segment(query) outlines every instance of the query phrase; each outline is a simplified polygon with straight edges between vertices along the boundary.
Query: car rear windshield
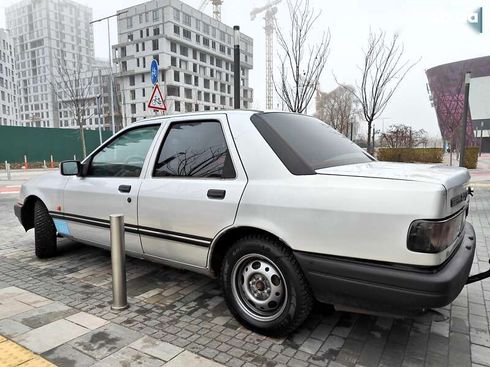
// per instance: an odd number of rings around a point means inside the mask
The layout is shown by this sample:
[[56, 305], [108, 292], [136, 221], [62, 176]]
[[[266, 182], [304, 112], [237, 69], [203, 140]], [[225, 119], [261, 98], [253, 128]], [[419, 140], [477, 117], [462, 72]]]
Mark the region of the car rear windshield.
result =
[[292, 161], [301, 161], [309, 166], [312, 170], [336, 166], [369, 162], [375, 160], [365, 152], [365, 151], [327, 124], [315, 118], [305, 115], [289, 113], [273, 112], [252, 115], [252, 120], [259, 131], [286, 166]]

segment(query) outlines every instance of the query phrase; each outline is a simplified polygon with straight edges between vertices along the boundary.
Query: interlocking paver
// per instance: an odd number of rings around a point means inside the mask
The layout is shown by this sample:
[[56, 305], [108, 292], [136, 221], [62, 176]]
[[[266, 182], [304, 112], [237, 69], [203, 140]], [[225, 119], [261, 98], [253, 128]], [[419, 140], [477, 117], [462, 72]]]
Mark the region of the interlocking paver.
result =
[[65, 344], [50, 350], [42, 354], [42, 356], [58, 366], [83, 367], [88, 367], [93, 365], [96, 361], [95, 359], [67, 344]]
[[137, 340], [130, 345], [130, 347], [141, 352], [160, 359], [166, 362], [170, 360], [176, 356], [184, 350], [169, 343], [158, 341], [157, 339], [150, 337], [146, 336]]
[[85, 312], [82, 312], [71, 315], [65, 319], [88, 329], [93, 330], [103, 326], [108, 323], [108, 321]]
[[42, 353], [58, 346], [89, 332], [90, 330], [65, 320], [58, 320], [20, 335], [14, 338], [14, 341], [20, 344], [36, 353]]
[[86, 354], [96, 359], [102, 359], [142, 337], [141, 333], [129, 329], [115, 324], [109, 324], [98, 329], [92, 331], [70, 342], [71, 345]]

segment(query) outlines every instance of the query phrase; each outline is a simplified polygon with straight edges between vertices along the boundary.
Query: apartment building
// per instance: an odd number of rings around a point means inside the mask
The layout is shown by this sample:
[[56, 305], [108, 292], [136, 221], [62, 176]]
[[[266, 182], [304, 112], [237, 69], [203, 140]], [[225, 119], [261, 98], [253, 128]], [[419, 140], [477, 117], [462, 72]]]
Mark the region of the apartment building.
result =
[[[233, 57], [234, 37], [233, 28], [224, 24], [178, 0], [154, 0], [118, 11], [118, 44], [113, 46], [114, 61], [121, 90], [121, 101], [125, 126], [141, 118], [154, 116], [155, 112], [146, 108], [152, 89], [150, 74], [150, 65], [153, 58], [158, 61], [160, 70], [159, 81], [165, 95], [168, 113], [172, 113], [233, 108]], [[249, 86], [249, 72], [253, 66], [253, 39], [241, 32], [240, 36], [241, 58], [241, 108], [251, 108], [253, 97], [253, 90]]]
[[0, 125], [15, 126], [19, 125], [18, 118], [17, 99], [16, 101], [17, 90], [15, 74], [15, 65], [14, 48], [11, 36], [8, 31], [4, 29], [0, 29]]
[[72, 127], [70, 120], [60, 120], [58, 96], [53, 89], [52, 81], [58, 78], [61, 66], [68, 70], [76, 68], [90, 69], [94, 59], [93, 27], [89, 24], [92, 18], [92, 9], [70, 0], [23, 0], [6, 8], [6, 19], [15, 47], [14, 53], [16, 57], [17, 97], [19, 120], [23, 126], [40, 127]]

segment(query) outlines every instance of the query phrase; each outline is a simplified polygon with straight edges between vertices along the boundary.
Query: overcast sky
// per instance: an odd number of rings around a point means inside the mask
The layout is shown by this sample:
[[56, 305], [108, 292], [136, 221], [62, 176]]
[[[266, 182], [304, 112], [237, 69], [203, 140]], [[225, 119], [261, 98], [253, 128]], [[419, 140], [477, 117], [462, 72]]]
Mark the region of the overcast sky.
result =
[[[402, 123], [427, 130], [430, 134], [436, 136], [439, 131], [434, 110], [430, 106], [426, 89], [425, 69], [448, 62], [488, 55], [490, 50], [490, 5], [485, 8], [485, 1], [475, 0], [310, 0], [311, 6], [322, 13], [310, 41], [315, 42], [321, 32], [329, 28], [332, 36], [331, 51], [321, 79], [322, 90], [332, 90], [336, 85], [333, 77], [334, 73], [339, 81], [352, 84], [360, 77], [357, 67], [362, 61], [362, 50], [365, 45], [370, 28], [398, 32], [405, 46], [406, 57], [414, 61], [421, 59], [417, 65], [406, 77], [383, 115], [375, 124], [377, 129], [396, 123]], [[260, 15], [253, 22], [248, 15], [253, 8], [265, 4], [266, 0], [225, 0], [222, 9], [222, 21], [231, 26], [236, 24], [240, 25], [242, 31], [254, 39], [254, 67], [251, 73], [251, 85], [254, 90], [254, 107], [260, 109], [265, 108], [265, 72], [263, 19]], [[140, 0], [121, 0], [115, 1], [83, 0], [78, 1], [93, 8], [94, 19], [112, 14], [120, 9], [140, 3]], [[94, 26], [96, 57], [108, 58], [106, 23]], [[468, 16], [478, 6], [483, 6], [483, 34], [477, 34], [465, 23]], [[4, 7], [17, 1], [13, 0], [2, 0], [0, 6], [0, 27], [5, 27]], [[280, 24], [287, 20], [287, 7], [279, 6], [278, 16]], [[117, 29], [115, 21], [111, 23], [112, 42], [116, 43]], [[198, 7], [202, 0], [183, 0], [192, 6]], [[210, 4], [205, 11], [210, 15], [212, 10]], [[280, 102], [278, 98], [274, 98], [276, 105]], [[313, 104], [307, 112], [313, 112]]]

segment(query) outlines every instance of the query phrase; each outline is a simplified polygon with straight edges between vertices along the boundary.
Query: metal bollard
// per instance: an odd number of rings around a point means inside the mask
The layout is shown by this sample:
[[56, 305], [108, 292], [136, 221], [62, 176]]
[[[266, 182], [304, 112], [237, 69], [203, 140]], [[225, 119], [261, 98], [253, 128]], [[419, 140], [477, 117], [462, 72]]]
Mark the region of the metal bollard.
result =
[[10, 165], [7, 161], [3, 162], [5, 163], [5, 168], [7, 176], [7, 180], [11, 180], [11, 176]]
[[129, 307], [127, 300], [126, 280], [125, 259], [124, 219], [124, 215], [120, 214], [110, 215], [110, 228], [111, 250], [113, 298], [113, 302], [111, 306], [111, 310], [123, 310]]

